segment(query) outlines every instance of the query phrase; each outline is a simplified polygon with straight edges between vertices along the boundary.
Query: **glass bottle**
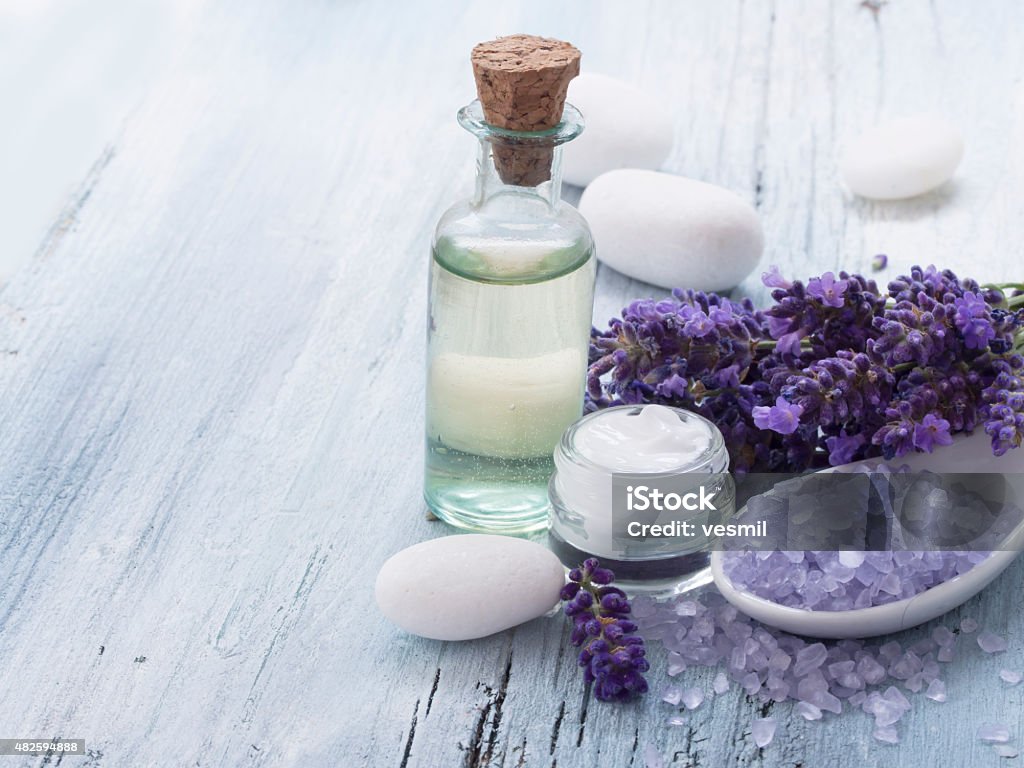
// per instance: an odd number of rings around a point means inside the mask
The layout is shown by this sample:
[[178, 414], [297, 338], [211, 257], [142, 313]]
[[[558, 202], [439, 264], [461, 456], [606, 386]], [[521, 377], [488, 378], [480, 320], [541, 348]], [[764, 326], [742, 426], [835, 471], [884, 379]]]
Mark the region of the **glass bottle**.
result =
[[[553, 452], [564, 430], [582, 414], [596, 267], [590, 230], [576, 209], [561, 200], [560, 146], [583, 131], [582, 115], [566, 103], [561, 122], [550, 130], [530, 132], [502, 129], [486, 123], [478, 100], [459, 111], [459, 123], [480, 141], [475, 195], [453, 206], [441, 218], [433, 240], [430, 272], [427, 355], [425, 500], [432, 511], [447, 523], [466, 529], [513, 533], [544, 528], [549, 510], [547, 487], [553, 468]], [[540, 168], [541, 173], [508, 173], [510, 167]]]

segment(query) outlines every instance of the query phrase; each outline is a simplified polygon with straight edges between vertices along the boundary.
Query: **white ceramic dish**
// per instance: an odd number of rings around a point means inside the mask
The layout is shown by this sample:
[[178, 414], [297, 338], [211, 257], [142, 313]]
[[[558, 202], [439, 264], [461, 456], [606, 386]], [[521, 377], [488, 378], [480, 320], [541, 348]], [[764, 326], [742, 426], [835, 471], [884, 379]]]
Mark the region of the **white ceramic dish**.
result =
[[[929, 621], [960, 605], [978, 593], [1010, 565], [1024, 547], [1024, 521], [1008, 535], [1005, 549], [997, 551], [966, 573], [910, 598], [880, 606], [846, 611], [816, 611], [783, 606], [735, 588], [723, 572], [723, 551], [714, 551], [711, 557], [711, 569], [714, 582], [725, 598], [739, 610], [763, 623], [795, 634], [823, 638], [860, 638], [892, 633]], [[951, 445], [932, 455], [918, 454], [899, 461], [914, 470], [965, 472], [1004, 472], [1020, 498], [1024, 498], [1024, 447], [998, 458], [992, 456], [987, 437], [980, 429], [970, 436], [958, 439]], [[863, 464], [879, 462], [872, 460], [836, 469], [842, 471]]]

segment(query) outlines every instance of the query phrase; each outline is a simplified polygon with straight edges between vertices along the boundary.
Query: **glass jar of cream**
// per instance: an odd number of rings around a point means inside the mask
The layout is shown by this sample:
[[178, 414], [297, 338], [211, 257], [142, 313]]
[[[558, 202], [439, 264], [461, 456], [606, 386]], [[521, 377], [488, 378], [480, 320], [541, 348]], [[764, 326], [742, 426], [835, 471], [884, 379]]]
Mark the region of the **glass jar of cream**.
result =
[[728, 472], [729, 460], [722, 434], [712, 422], [690, 411], [658, 405], [612, 407], [592, 413], [573, 424], [564, 434], [555, 452], [555, 470], [548, 487], [552, 507], [549, 530], [550, 546], [570, 568], [593, 556], [616, 573], [616, 580], [634, 591], [683, 592], [710, 581], [710, 551], [717, 541], [713, 526], [727, 522], [735, 511], [735, 486]]

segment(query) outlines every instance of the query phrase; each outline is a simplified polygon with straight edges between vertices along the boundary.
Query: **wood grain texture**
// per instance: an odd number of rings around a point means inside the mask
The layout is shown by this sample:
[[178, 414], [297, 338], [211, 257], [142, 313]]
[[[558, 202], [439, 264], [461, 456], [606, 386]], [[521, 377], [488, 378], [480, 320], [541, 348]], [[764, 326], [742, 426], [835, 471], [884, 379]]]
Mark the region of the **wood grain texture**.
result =
[[[995, 719], [1024, 736], [1021, 690], [999, 683], [999, 668], [1022, 668], [1021, 562], [960, 611], [1010, 638], [1011, 652], [995, 661], [970, 646], [946, 672], [951, 700], [943, 705], [917, 698], [897, 748], [876, 744], [868, 717], [853, 713], [818, 724], [791, 719], [788, 704], [772, 708], [782, 721], [775, 743], [760, 751], [749, 737], [751, 719], [764, 711], [735, 690], [704, 705], [676, 728], [658, 694], [623, 708], [587, 702], [562, 620], [546, 618], [476, 643], [435, 643], [406, 636], [382, 621], [371, 600], [375, 571], [392, 552], [448, 530], [425, 519], [421, 502], [423, 325], [428, 237], [440, 213], [472, 185], [473, 148], [453, 114], [474, 92], [467, 53], [477, 41], [516, 31], [566, 38], [584, 50], [584, 69], [615, 74], [665, 96], [677, 115], [677, 142], [667, 169], [729, 187], [757, 205], [767, 230], [765, 262], [802, 276], [842, 265], [865, 270], [875, 252], [890, 253], [890, 275], [913, 263], [931, 261], [990, 279], [1020, 278], [1024, 262], [1024, 51], [1019, 44], [1024, 7], [1016, 3], [895, 0], [876, 14], [855, 1], [583, 2], [381, 4], [342, 2], [220, 4], [200, 14], [191, 43], [104, 153], [32, 262], [0, 295], [0, 735], [86, 738], [92, 766], [203, 765], [300, 766], [640, 766], [650, 744], [673, 766], [997, 765], [996, 756], [973, 736], [978, 722]], [[852, 199], [837, 184], [839, 143], [883, 116], [924, 109], [950, 113], [966, 130], [968, 153], [954, 182], [919, 200], [881, 205]], [[630, 299], [660, 292], [603, 269], [595, 315], [601, 323]], [[666, 681], [661, 653], [654, 651], [654, 692]], [[691, 670], [683, 680], [709, 688], [711, 674]], [[765, 297], [754, 275], [739, 290]]]

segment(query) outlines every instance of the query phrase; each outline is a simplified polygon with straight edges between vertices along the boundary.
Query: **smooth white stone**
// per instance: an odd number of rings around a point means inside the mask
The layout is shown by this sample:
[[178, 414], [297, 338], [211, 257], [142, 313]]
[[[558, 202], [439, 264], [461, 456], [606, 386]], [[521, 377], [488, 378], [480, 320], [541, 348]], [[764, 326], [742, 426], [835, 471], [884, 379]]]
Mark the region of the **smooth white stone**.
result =
[[386, 617], [404, 630], [424, 637], [441, 640], [464, 640], [482, 637], [504, 630], [545, 614], [558, 602], [565, 576], [564, 568], [556, 556], [542, 545], [523, 539], [487, 534], [461, 534], [434, 539], [411, 546], [395, 554], [384, 563], [376, 579], [375, 595], [379, 608]]
[[563, 154], [563, 178], [568, 183], [584, 187], [606, 171], [622, 168], [658, 169], [670, 153], [673, 142], [673, 123], [671, 114], [662, 101], [624, 82], [602, 74], [584, 73], [570, 81], [567, 100], [584, 114], [585, 129], [579, 137], [566, 145]]
[[938, 117], [919, 115], [890, 121], [869, 130], [852, 142], [846, 149], [840, 164], [842, 178], [851, 191], [858, 195], [873, 199], [886, 200], [907, 198], [925, 193], [943, 184], [953, 175], [963, 156], [964, 144], [961, 132], [954, 126]]
[[595, 241], [597, 257], [607, 265], [630, 277], [667, 288], [722, 290], [735, 286], [755, 268], [762, 254], [764, 242], [760, 220], [752, 207], [737, 195], [723, 188], [686, 178], [647, 170], [626, 169], [612, 171], [600, 176], [584, 191], [579, 208], [590, 224]]

